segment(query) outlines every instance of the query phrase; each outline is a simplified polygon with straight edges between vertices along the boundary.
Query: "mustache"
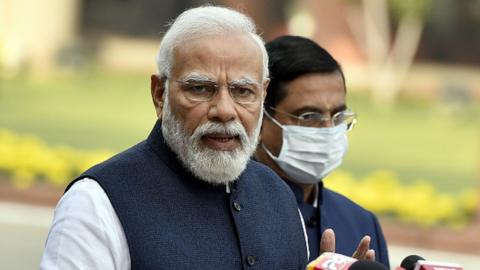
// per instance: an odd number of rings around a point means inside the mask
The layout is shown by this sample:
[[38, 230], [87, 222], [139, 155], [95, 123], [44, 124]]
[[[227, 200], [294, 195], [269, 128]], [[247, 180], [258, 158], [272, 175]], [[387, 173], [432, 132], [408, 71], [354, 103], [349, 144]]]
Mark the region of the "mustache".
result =
[[194, 133], [190, 136], [192, 140], [199, 140], [202, 136], [210, 134], [220, 134], [230, 136], [237, 136], [240, 138], [242, 145], [249, 143], [249, 139], [246, 131], [244, 127], [238, 121], [234, 121], [226, 123], [208, 121], [195, 129]]

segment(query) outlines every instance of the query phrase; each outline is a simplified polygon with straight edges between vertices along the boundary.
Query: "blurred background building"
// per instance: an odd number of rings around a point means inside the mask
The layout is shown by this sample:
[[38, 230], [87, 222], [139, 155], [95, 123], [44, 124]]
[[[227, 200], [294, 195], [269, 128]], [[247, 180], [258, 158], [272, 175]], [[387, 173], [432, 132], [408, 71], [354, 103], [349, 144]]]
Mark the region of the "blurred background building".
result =
[[[292, 34], [310, 37], [318, 42], [340, 60], [349, 75], [347, 83], [355, 90], [370, 90], [377, 100], [389, 103], [401, 93], [413, 91], [415, 96], [440, 96], [459, 100], [480, 99], [480, 76], [467, 67], [480, 65], [478, 49], [480, 42], [480, 5], [478, 0], [444, 0], [430, 1], [373, 0], [331, 1], [299, 0], [266, 0], [262, 1], [244, 0], [218, 0], [213, 2], [242, 10], [254, 18], [263, 37], [268, 40], [282, 34]], [[94, 65], [109, 69], [151, 71], [156, 67], [152, 59], [158, 47], [159, 41], [168, 22], [186, 8], [206, 3], [198, 0], [160, 1], [152, 0], [130, 1], [105, 0], [101, 1], [85, 0], [46, 0], [39, 2], [28, 0], [0, 0], [0, 66], [6, 75], [23, 72], [45, 76], [56, 70], [68, 69], [76, 70]], [[466, 72], [446, 77], [451, 72], [443, 64], [462, 66]], [[433, 61], [437, 67], [433, 73], [429, 66]], [[422, 64], [412, 66], [414, 60]]]
[[[113, 66], [116, 68], [135, 69], [151, 65], [150, 54], [141, 51], [148, 47], [155, 52], [166, 24], [186, 8], [207, 2], [199, 0], [157, 1], [153, 0], [104, 0], [100, 1], [88, 0], [46, 0], [39, 2], [28, 0], [1, 0], [0, 5], [0, 42], [2, 50], [2, 63], [5, 69], [27, 69], [33, 72], [40, 72], [63, 65], [80, 65], [85, 61], [96, 61], [99, 57], [102, 64], [115, 64], [115, 53], [123, 53], [123, 48], [131, 51], [121, 56], [138, 65]], [[264, 38], [268, 40], [282, 34], [296, 34], [310, 37], [316, 40], [344, 62], [363, 62], [367, 57], [364, 46], [367, 27], [361, 25], [374, 24], [378, 44], [384, 38], [393, 39], [397, 33], [386, 28], [395, 29], [410, 11], [419, 18], [421, 27], [423, 31], [418, 46], [417, 60], [459, 64], [479, 65], [480, 61], [478, 46], [480, 42], [480, 4], [477, 0], [397, 1], [358, 1], [272, 0], [259, 1], [245, 0], [218, 0], [208, 2], [229, 6], [243, 11], [253, 17]], [[402, 4], [387, 4], [391, 3], [406, 2]]]

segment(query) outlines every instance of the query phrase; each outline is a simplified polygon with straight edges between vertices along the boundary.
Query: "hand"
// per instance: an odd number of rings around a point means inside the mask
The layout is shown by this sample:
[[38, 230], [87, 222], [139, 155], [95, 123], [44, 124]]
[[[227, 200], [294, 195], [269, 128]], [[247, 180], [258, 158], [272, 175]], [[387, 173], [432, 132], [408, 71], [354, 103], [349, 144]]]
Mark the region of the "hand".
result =
[[335, 251], [335, 234], [333, 230], [329, 228], [330, 229], [326, 229], [322, 234], [320, 242], [320, 254], [324, 253], [325, 252], [330, 252], [334, 253]]
[[356, 259], [361, 260], [375, 261], [375, 250], [371, 249], [369, 249], [371, 239], [370, 236], [366, 235], [361, 240], [356, 250], [353, 254], [352, 257]]
[[[369, 249], [371, 239], [370, 236], [366, 235], [361, 240], [356, 250], [353, 254], [352, 257], [359, 260], [364, 260], [375, 261], [375, 252], [373, 249]], [[327, 252], [335, 252], [335, 234], [333, 230], [329, 228], [325, 230], [322, 234], [320, 242], [320, 254]]]

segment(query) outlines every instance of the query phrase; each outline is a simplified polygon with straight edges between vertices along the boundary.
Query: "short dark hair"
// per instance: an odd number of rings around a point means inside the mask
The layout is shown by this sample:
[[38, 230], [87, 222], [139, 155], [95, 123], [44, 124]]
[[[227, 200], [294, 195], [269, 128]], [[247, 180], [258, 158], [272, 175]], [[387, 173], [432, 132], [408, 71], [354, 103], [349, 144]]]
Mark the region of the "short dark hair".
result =
[[269, 107], [276, 107], [285, 97], [287, 93], [286, 84], [305, 74], [312, 73], [329, 73], [340, 72], [345, 86], [345, 81], [343, 71], [337, 61], [323, 48], [313, 41], [307, 38], [296, 36], [281, 36], [267, 43], [266, 46], [269, 58], [270, 82], [268, 87], [267, 94], [265, 101], [265, 109], [272, 113]]

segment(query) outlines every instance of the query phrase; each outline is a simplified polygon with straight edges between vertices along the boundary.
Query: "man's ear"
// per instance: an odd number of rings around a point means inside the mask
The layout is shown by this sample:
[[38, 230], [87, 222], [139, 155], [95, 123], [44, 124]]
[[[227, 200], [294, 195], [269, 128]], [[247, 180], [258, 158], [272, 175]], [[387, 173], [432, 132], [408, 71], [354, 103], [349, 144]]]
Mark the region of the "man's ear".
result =
[[261, 102], [264, 102], [267, 94], [267, 89], [270, 82], [270, 79], [266, 79], [263, 83], [263, 101]]
[[166, 80], [165, 78], [161, 78], [157, 75], [153, 74], [152, 76], [151, 74], [151, 92], [152, 98], [155, 108], [158, 119], [160, 119], [161, 118], [164, 101], [165, 82]]

